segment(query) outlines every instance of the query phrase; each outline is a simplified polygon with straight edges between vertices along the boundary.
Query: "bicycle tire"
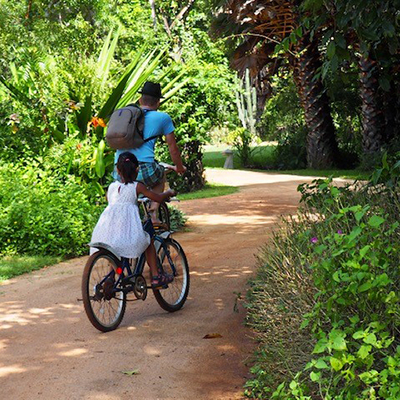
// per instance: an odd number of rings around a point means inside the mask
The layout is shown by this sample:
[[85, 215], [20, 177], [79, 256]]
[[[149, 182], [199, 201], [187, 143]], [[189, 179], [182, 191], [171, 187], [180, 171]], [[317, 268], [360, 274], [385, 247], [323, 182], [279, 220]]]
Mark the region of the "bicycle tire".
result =
[[[104, 284], [99, 288], [97, 286], [112, 269], [116, 269], [118, 262], [117, 258], [105, 250], [100, 250], [90, 256], [84, 268], [82, 279], [82, 294], [85, 312], [89, 320], [95, 328], [103, 332], [108, 332], [116, 329], [120, 324], [124, 315], [126, 307], [126, 294], [123, 292], [118, 292], [109, 299], [105, 298], [106, 291]], [[96, 300], [95, 296], [100, 296]], [[108, 322], [106, 320], [108, 315]]]
[[[159, 305], [165, 310], [169, 312], [175, 312], [182, 308], [187, 298], [189, 291], [190, 283], [189, 268], [186, 256], [182, 248], [178, 242], [171, 238], [165, 239], [165, 243], [170, 253], [171, 258], [174, 263], [177, 273], [174, 278], [173, 282], [169, 283], [167, 288], [163, 289], [153, 289], [154, 295]], [[162, 267], [164, 273], [172, 274], [172, 268], [167, 257], [163, 246], [161, 246], [158, 252], [159, 267]]]
[[165, 202], [161, 202], [158, 209], [158, 218], [167, 231], [171, 230], [170, 229], [170, 214], [169, 209], [166, 203]]

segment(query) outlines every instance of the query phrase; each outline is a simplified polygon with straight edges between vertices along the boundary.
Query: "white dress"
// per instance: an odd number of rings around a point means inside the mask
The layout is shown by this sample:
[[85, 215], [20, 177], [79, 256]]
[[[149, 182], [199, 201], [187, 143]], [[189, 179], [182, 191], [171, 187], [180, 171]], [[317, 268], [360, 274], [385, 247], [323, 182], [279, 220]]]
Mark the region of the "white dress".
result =
[[137, 182], [125, 184], [118, 182], [114, 182], [109, 186], [108, 195], [108, 205], [101, 215], [94, 229], [90, 243], [91, 249], [90, 254], [94, 253], [98, 249], [94, 248], [101, 243], [111, 250], [117, 257], [135, 258], [139, 257], [146, 249], [150, 243], [150, 237], [144, 230], [140, 218], [137, 202], [137, 196], [136, 192]]

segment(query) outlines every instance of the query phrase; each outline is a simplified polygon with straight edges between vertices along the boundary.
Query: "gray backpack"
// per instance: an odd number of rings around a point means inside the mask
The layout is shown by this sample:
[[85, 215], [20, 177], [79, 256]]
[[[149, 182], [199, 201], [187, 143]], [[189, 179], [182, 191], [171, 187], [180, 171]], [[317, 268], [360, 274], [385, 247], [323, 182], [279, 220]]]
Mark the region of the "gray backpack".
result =
[[106, 139], [109, 146], [114, 149], [131, 149], [140, 147], [146, 142], [153, 139], [159, 135], [153, 136], [145, 140], [143, 139], [144, 119], [144, 112], [137, 104], [130, 104], [125, 107], [114, 111], [111, 116], [107, 128]]

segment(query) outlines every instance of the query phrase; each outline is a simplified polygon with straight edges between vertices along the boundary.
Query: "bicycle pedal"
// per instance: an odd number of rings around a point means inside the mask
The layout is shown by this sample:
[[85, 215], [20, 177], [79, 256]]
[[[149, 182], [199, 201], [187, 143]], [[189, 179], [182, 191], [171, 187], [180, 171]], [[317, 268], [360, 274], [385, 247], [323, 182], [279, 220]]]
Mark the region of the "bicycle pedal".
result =
[[156, 287], [151, 286], [147, 286], [147, 289], [154, 289], [158, 290], [163, 289], [167, 289], [169, 287], [168, 284], [163, 284], [165, 285], [155, 286]]
[[153, 226], [155, 230], [168, 230], [168, 226], [164, 223], [154, 223]]

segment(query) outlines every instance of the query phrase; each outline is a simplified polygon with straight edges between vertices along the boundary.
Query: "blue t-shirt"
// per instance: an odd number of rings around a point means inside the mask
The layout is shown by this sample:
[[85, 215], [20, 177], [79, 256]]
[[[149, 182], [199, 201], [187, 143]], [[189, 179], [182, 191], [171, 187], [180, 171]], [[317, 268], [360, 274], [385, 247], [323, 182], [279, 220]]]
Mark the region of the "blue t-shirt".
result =
[[[172, 133], [175, 129], [171, 117], [167, 113], [151, 110], [144, 109], [145, 113], [144, 130], [143, 135], [144, 139], [157, 135], [167, 135]], [[156, 138], [144, 143], [140, 148], [132, 149], [120, 149], [116, 151], [115, 158], [115, 164], [118, 160], [118, 158], [121, 153], [128, 151], [134, 154], [137, 158], [139, 162], [154, 162], [154, 151]]]

